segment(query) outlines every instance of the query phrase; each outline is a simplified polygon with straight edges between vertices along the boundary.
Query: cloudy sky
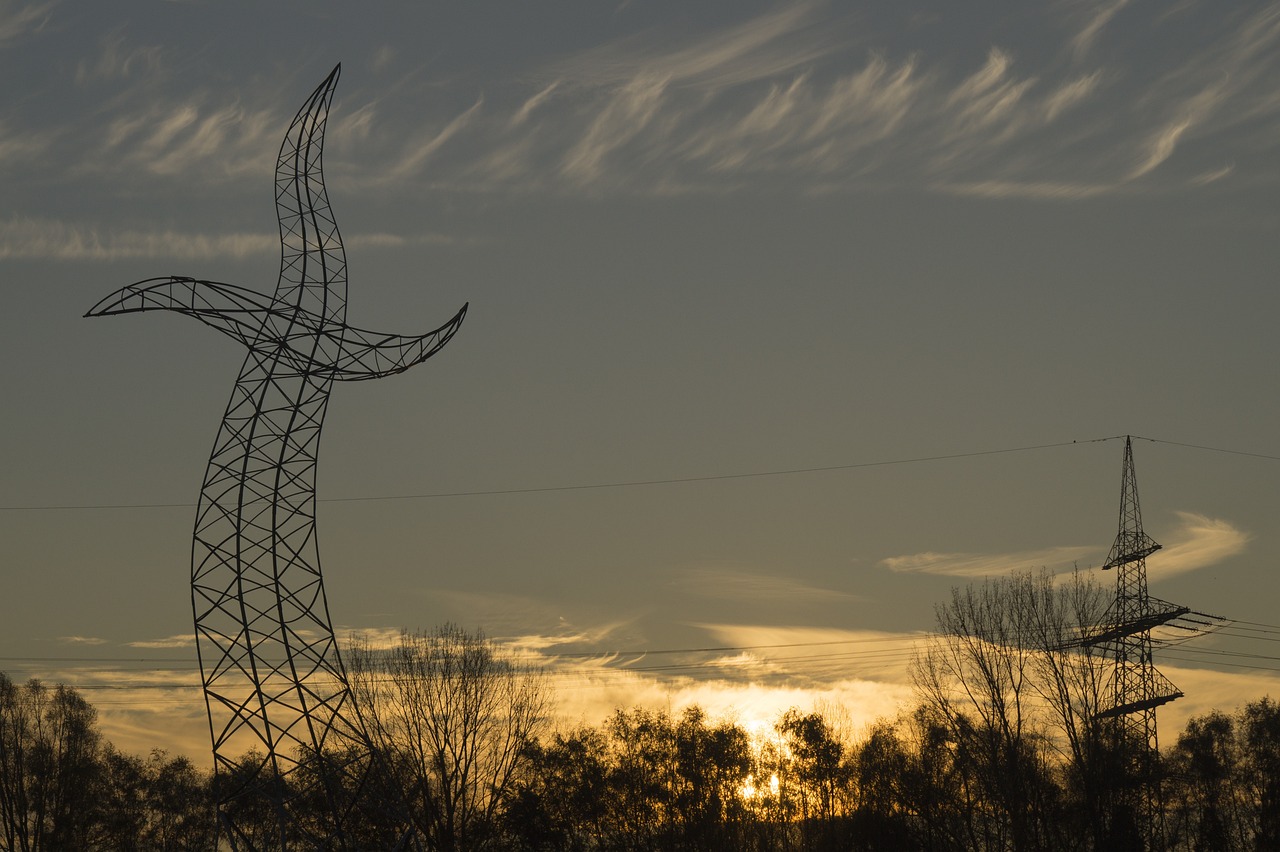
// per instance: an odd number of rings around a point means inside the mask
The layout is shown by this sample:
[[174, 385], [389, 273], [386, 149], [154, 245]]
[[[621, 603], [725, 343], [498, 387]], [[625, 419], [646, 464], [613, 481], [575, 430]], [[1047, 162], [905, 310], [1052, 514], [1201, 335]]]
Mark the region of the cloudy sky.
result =
[[201, 750], [207, 739], [194, 671], [188, 577], [193, 508], [209, 449], [242, 356], [235, 343], [175, 314], [82, 319], [97, 300], [131, 281], [178, 273], [272, 291], [280, 262], [270, 178], [283, 130], [308, 93], [341, 61], [326, 145], [326, 178], [351, 265], [349, 321], [361, 327], [420, 334], [471, 302], [459, 335], [433, 360], [396, 378], [335, 387], [321, 455], [319, 530], [331, 611], [340, 633], [459, 623], [561, 658], [556, 678], [564, 714], [587, 719], [618, 702], [701, 703], [749, 719], [822, 700], [844, 702], [859, 725], [911, 698], [905, 672], [912, 645], [952, 586], [1017, 569], [1099, 567], [1116, 533], [1123, 440], [1136, 434], [1135, 453], [1147, 531], [1166, 547], [1150, 560], [1152, 594], [1237, 620], [1222, 634], [1170, 649], [1160, 666], [1188, 696], [1161, 713], [1162, 726], [1280, 689], [1277, 637], [1280, 459], [1276, 318], [1280, 311], [1280, 4], [1063, 0], [1044, 3], [598, 2], [534, 3], [142, 2], [0, 2], [0, 250], [4, 464], [0, 490], [0, 669], [83, 685], [119, 743]]

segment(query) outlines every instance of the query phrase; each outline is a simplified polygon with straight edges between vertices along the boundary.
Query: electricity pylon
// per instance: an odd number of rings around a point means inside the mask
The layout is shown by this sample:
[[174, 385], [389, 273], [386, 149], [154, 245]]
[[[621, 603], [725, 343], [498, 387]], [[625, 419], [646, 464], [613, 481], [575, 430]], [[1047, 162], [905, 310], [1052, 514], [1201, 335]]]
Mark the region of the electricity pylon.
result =
[[1156, 708], [1184, 695], [1153, 666], [1151, 629], [1188, 614], [1191, 610], [1149, 596], [1145, 559], [1162, 547], [1143, 531], [1130, 435], [1126, 439], [1123, 465], [1119, 531], [1102, 570], [1116, 569], [1116, 596], [1098, 628], [1084, 638], [1082, 644], [1101, 648], [1113, 660], [1110, 706], [1098, 713], [1098, 718], [1113, 720], [1116, 746], [1121, 765], [1119, 812], [1131, 812], [1136, 832], [1147, 850], [1158, 850], [1161, 844]]
[[[283, 259], [274, 296], [237, 286], [183, 277], [154, 278], [129, 285], [96, 304], [87, 317], [166, 309], [188, 315], [242, 343], [248, 350], [217, 435], [203, 481], [194, 528], [191, 577], [195, 633], [220, 795], [219, 828], [235, 849], [349, 848], [345, 829], [354, 813], [370, 804], [375, 761], [341, 662], [324, 591], [317, 548], [315, 479], [319, 439], [333, 381], [368, 380], [399, 373], [437, 353], [458, 330], [467, 305], [443, 326], [419, 336], [365, 332], [346, 324], [346, 256], [324, 185], [321, 156], [327, 119], [340, 65], [319, 85], [293, 119], [279, 152], [274, 185]], [[264, 807], [272, 814], [262, 829]]]

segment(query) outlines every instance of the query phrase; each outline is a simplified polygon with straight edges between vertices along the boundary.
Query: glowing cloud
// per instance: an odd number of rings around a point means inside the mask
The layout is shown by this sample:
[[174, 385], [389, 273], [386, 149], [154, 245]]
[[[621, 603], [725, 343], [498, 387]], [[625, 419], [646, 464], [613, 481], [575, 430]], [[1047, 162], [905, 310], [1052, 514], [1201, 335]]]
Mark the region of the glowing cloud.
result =
[[[101, 261], [142, 258], [165, 258], [191, 260], [237, 258], [279, 254], [279, 238], [271, 233], [194, 234], [169, 231], [104, 230], [92, 225], [71, 224], [53, 220], [12, 217], [6, 221], [0, 221], [0, 259], [96, 260]], [[411, 237], [382, 233], [370, 233], [346, 238], [347, 246], [396, 247], [423, 243], [444, 244], [455, 242], [452, 238], [437, 234], [424, 234]]]
[[[1079, 546], [1057, 547], [1000, 554], [926, 552], [886, 558], [879, 563], [890, 571], [974, 578], [1003, 575], [1015, 570], [1045, 567], [1058, 573], [1077, 565], [1100, 564], [1106, 555], [1102, 548]], [[1179, 526], [1167, 539], [1162, 550], [1149, 558], [1148, 571], [1151, 579], [1159, 580], [1211, 565], [1242, 551], [1249, 539], [1248, 535], [1228, 522], [1191, 512], [1178, 511]]]
[[1196, 513], [1179, 511], [1180, 527], [1164, 545], [1163, 549], [1148, 558], [1148, 575], [1150, 580], [1160, 580], [1212, 565], [1243, 551], [1251, 536], [1224, 520], [1215, 519]]
[[1065, 570], [1073, 565], [1102, 555], [1099, 548], [1078, 546], [1061, 546], [1044, 549], [1000, 554], [926, 552], [887, 558], [879, 563], [893, 572], [920, 573], [949, 576], [978, 578], [1007, 574], [1013, 570], [1045, 567], [1055, 571]]
[[194, 636], [189, 634], [180, 634], [161, 639], [137, 641], [125, 643], [128, 647], [152, 649], [161, 649], [182, 648], [194, 646], [195, 642]]
[[58, 637], [58, 641], [63, 643], [77, 645], [87, 645], [94, 646], [107, 644], [108, 640], [95, 637], [73, 636]]

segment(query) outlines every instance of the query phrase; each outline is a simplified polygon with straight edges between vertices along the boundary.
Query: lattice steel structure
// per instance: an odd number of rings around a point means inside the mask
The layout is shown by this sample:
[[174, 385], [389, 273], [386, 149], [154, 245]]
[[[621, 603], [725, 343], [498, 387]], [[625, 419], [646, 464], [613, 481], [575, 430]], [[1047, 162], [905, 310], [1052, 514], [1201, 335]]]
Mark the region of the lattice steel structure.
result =
[[1102, 570], [1116, 569], [1116, 595], [1101, 624], [1082, 643], [1103, 649], [1114, 661], [1111, 677], [1111, 705], [1099, 713], [1098, 718], [1114, 720], [1116, 741], [1126, 776], [1121, 783], [1121, 806], [1132, 813], [1137, 831], [1148, 849], [1159, 848], [1159, 781], [1156, 764], [1158, 751], [1155, 709], [1184, 695], [1153, 666], [1151, 629], [1189, 614], [1189, 608], [1167, 603], [1149, 595], [1145, 559], [1162, 547], [1143, 531], [1130, 436], [1126, 436], [1123, 464], [1119, 531]]
[[[315, 478], [320, 434], [333, 381], [373, 379], [399, 373], [437, 353], [458, 330], [467, 306], [436, 330], [417, 336], [372, 333], [346, 325], [347, 268], [344, 250], [323, 182], [322, 151], [328, 112], [339, 75], [339, 65], [311, 95], [292, 121], [280, 150], [274, 181], [282, 255], [278, 284], [272, 297], [238, 286], [183, 277], [154, 278], [129, 285], [96, 304], [87, 317], [166, 309], [186, 314], [246, 345], [248, 350], [217, 435], [200, 492], [192, 552], [192, 600], [197, 646], [216, 769], [222, 788], [218, 823], [234, 848], [345, 848], [347, 819], [367, 803], [375, 763], [340, 660], [325, 596], [317, 549]], [[263, 807], [272, 809], [268, 832], [261, 830]], [[250, 748], [257, 752], [248, 765], [238, 759]]]

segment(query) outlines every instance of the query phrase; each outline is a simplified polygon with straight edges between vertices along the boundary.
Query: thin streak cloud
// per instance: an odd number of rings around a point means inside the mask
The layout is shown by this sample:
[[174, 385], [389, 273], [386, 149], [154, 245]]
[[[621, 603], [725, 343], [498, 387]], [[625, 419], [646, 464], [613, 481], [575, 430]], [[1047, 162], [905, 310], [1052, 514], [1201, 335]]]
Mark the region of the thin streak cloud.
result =
[[451, 139], [470, 124], [480, 110], [483, 104], [483, 97], [469, 108], [451, 121], [439, 132], [430, 134], [420, 140], [404, 153], [400, 160], [388, 171], [384, 178], [386, 182], [400, 181], [421, 171], [425, 163]]
[[1164, 548], [1147, 559], [1149, 578], [1154, 582], [1214, 565], [1243, 551], [1251, 537], [1227, 521], [1192, 512], [1178, 511], [1181, 527], [1164, 544]]
[[[1000, 554], [926, 552], [886, 558], [879, 563], [890, 571], [974, 578], [1005, 575], [1012, 571], [1044, 567], [1054, 572], [1062, 572], [1074, 566], [1100, 565], [1107, 555], [1100, 547], [1060, 546], [1051, 548]], [[1179, 524], [1162, 549], [1148, 559], [1149, 578], [1159, 580], [1210, 566], [1243, 551], [1250, 536], [1228, 522], [1191, 512], [1178, 511]]]
[[95, 646], [107, 644], [108, 640], [96, 637], [89, 637], [74, 635], [70, 636], [64, 636], [58, 637], [58, 641], [66, 644]]
[[1095, 5], [1091, 12], [1089, 19], [1076, 36], [1072, 39], [1071, 46], [1077, 59], [1081, 58], [1091, 50], [1098, 39], [1101, 33], [1121, 9], [1128, 5], [1129, 0], [1112, 0]]
[[1026, 570], [1044, 567], [1056, 572], [1064, 570], [1091, 558], [1096, 559], [1102, 555], [1098, 548], [1079, 546], [1060, 546], [1045, 549], [999, 554], [925, 552], [886, 558], [879, 564], [892, 571], [902, 573], [920, 573], [946, 576], [976, 578], [1005, 575], [1015, 570]]
[[0, 2], [0, 47], [6, 46], [8, 42], [15, 41], [30, 32], [39, 32], [49, 21], [53, 10], [58, 4], [58, 0], [42, 3], [26, 3], [20, 2]]
[[[14, 217], [0, 223], [0, 259], [44, 259], [66, 261], [107, 261], [142, 258], [190, 260], [202, 260], [279, 255], [279, 237], [273, 233], [193, 234], [170, 231], [105, 230], [95, 226], [70, 224], [48, 219], [29, 219]], [[407, 236], [383, 233], [352, 234], [344, 239], [347, 248], [390, 248], [423, 244], [452, 244], [456, 240], [445, 235], [430, 233]]]
[[161, 639], [133, 641], [125, 643], [128, 647], [147, 649], [170, 649], [192, 647], [196, 644], [193, 634], [180, 634]]
[[[801, 33], [813, 20], [817, 8], [816, 4], [799, 2], [786, 5], [778, 11], [763, 14], [672, 50], [656, 48], [654, 39], [633, 37], [597, 47], [552, 66], [552, 74], [594, 88], [601, 85], [612, 87], [625, 86], [640, 78], [658, 78], [670, 80], [674, 85], [694, 84], [711, 89], [719, 89], [772, 78], [804, 66], [830, 53], [839, 47], [823, 30]], [[798, 41], [784, 41], [794, 35]]]

